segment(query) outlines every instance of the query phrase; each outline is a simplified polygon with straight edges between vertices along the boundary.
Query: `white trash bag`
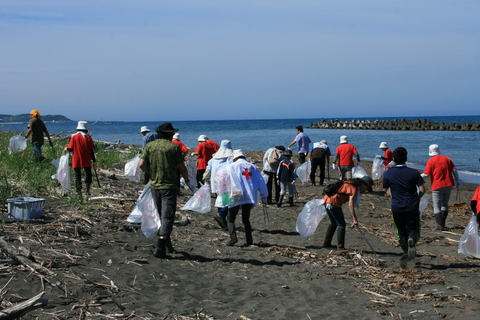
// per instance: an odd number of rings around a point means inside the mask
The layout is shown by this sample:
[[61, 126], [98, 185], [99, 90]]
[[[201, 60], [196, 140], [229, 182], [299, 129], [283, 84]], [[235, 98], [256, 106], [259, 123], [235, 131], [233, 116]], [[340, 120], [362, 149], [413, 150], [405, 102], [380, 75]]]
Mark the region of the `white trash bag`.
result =
[[57, 166], [57, 170], [56, 174], [52, 175], [52, 179], [58, 179], [64, 191], [71, 191], [70, 166], [69, 168], [69, 154], [67, 153], [62, 153], [62, 155], [59, 159], [55, 159], [51, 162], [56, 168]]
[[139, 166], [140, 158], [138, 154], [137, 154], [134, 158], [128, 161], [125, 165], [124, 172], [124, 176], [129, 179], [135, 182], [140, 182], [141, 178], [141, 170]]
[[161, 225], [160, 217], [158, 212], [157, 207], [150, 188], [150, 183], [147, 183], [142, 193], [139, 197], [135, 206], [131, 213], [127, 219], [128, 222], [137, 223], [141, 223], [141, 229], [145, 236], [148, 238], [157, 233]]
[[15, 135], [9, 139], [9, 146], [8, 148], [9, 154], [12, 154], [20, 152], [26, 149], [27, 145], [27, 139], [24, 137], [20, 135]]
[[474, 213], [465, 229], [464, 233], [460, 239], [458, 250], [458, 253], [461, 253], [470, 257], [474, 257], [475, 258], [480, 259], [480, 240], [478, 232], [478, 228], [476, 220], [476, 216]]
[[365, 169], [360, 166], [357, 166], [352, 168], [352, 178], [361, 178], [368, 175], [365, 170]]
[[382, 159], [378, 157], [376, 157], [373, 162], [372, 167], [372, 179], [375, 180], [379, 180], [386, 169]]
[[426, 193], [422, 196], [422, 197], [420, 201], [419, 208], [419, 209], [422, 214], [428, 204], [430, 199], [430, 195]]
[[207, 184], [205, 184], [194, 194], [182, 208], [182, 210], [188, 210], [195, 211], [201, 213], [206, 213], [211, 211], [211, 203], [210, 186]]
[[301, 180], [303, 184], [307, 183], [310, 176], [311, 170], [311, 163], [312, 162], [308, 161], [306, 162], [305, 162], [297, 168], [295, 169], [295, 173], [297, 177]]
[[325, 216], [327, 213], [325, 208], [323, 199], [314, 199], [308, 202], [307, 202], [297, 218], [296, 227], [297, 232], [303, 237], [309, 237], [313, 235], [317, 228], [320, 222]]
[[[188, 163], [186, 166], [189, 182], [190, 180], [190, 185], [195, 187], [197, 185], [197, 181], [196, 176], [197, 167], [195, 163], [192, 158], [190, 158]], [[189, 188], [183, 177], [181, 177], [180, 182], [181, 185], [184, 186], [185, 189], [189, 189]]]

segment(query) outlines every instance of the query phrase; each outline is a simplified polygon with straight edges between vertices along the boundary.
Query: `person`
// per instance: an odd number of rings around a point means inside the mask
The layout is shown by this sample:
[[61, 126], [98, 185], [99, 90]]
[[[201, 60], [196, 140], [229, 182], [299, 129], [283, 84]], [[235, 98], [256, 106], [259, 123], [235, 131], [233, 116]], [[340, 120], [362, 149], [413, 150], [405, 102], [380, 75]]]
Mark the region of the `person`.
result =
[[284, 158], [285, 146], [276, 146], [268, 149], [265, 153], [263, 159], [263, 168], [264, 180], [266, 180], [267, 190], [268, 188], [267, 204], [270, 205], [273, 203], [273, 186], [275, 186], [275, 203], [278, 204], [280, 195], [280, 187], [278, 183], [276, 174], [278, 167], [280, 163]]
[[284, 155], [284, 159], [280, 163], [276, 175], [279, 182], [281, 186], [280, 197], [277, 206], [281, 207], [283, 200], [285, 194], [288, 187], [289, 197], [289, 205], [290, 207], [294, 206], [294, 198], [295, 188], [294, 184], [296, 175], [295, 174], [295, 164], [291, 160], [292, 155], [293, 155], [291, 150], [285, 150]]
[[309, 137], [302, 131], [304, 130], [302, 126], [301, 125], [296, 127], [296, 131], [297, 135], [293, 141], [288, 145], [288, 149], [293, 145], [297, 143], [298, 143], [298, 148], [299, 160], [300, 164], [303, 164], [306, 160], [306, 155], [309, 149], [309, 144], [311, 141]]
[[[158, 134], [156, 133], [157, 132], [153, 133], [149, 130], [147, 126], [143, 126], [140, 128], [140, 132], [143, 136], [142, 141], [142, 151], [148, 143], [157, 139], [158, 138]], [[147, 184], [149, 181], [149, 177], [148, 173], [144, 173], [144, 184]]]
[[387, 143], [388, 142], [381, 142], [380, 146], [379, 147], [384, 153], [382, 157], [381, 155], [381, 159], [384, 160], [383, 163], [386, 169], [387, 169], [391, 166], [388, 165], [393, 161], [393, 156], [392, 151], [388, 148]]
[[475, 191], [470, 203], [472, 211], [476, 216], [477, 222], [478, 227], [480, 227], [480, 186], [478, 186]]
[[206, 143], [215, 151], [213, 152], [217, 152], [219, 149], [220, 148], [218, 144], [214, 141], [208, 138], [207, 135], [204, 135]]
[[341, 180], [348, 180], [352, 178], [352, 170], [354, 166], [353, 157], [354, 155], [357, 161], [357, 165], [361, 166], [360, 157], [356, 147], [348, 143], [348, 137], [344, 135], [340, 137], [340, 146], [336, 150], [335, 155], [332, 167], [335, 171], [335, 164], [338, 163], [339, 171], [340, 169]]
[[355, 208], [359, 202], [360, 193], [367, 192], [372, 192], [373, 181], [367, 174], [361, 178], [350, 179], [343, 182], [333, 195], [325, 194], [323, 198], [325, 207], [330, 220], [330, 223], [327, 229], [323, 245], [326, 248], [333, 247], [331, 242], [336, 231], [337, 233], [337, 249], [342, 251], [345, 247], [345, 243], [346, 223], [342, 207], [343, 204], [348, 203], [348, 207], [353, 219], [353, 226], [358, 226], [358, 222]]
[[170, 122], [165, 122], [157, 127], [158, 139], [147, 144], [140, 156], [141, 159], [139, 165], [142, 170], [150, 175], [150, 188], [160, 216], [161, 224], [158, 234], [157, 246], [154, 256], [163, 259], [168, 258], [167, 253], [167, 246], [169, 253], [175, 252], [171, 240], [171, 233], [173, 229], [177, 200], [178, 181], [176, 175], [175, 167], [178, 165], [181, 174], [188, 185], [190, 183], [188, 176], [187, 170], [184, 164], [184, 158], [179, 146], [171, 142], [174, 134], [179, 129], [175, 129]]
[[207, 135], [200, 135], [197, 139], [199, 143], [195, 151], [191, 156], [197, 155], [197, 176], [196, 174], [197, 182], [197, 188], [200, 188], [202, 184], [204, 184], [203, 176], [206, 170], [206, 167], [209, 160], [212, 159], [213, 155], [216, 151], [214, 146], [211, 142], [207, 143]]
[[40, 161], [44, 159], [41, 149], [44, 143], [44, 133], [53, 149], [53, 144], [50, 138], [50, 135], [44, 123], [41, 119], [40, 111], [35, 109], [30, 112], [30, 118], [28, 125], [28, 129], [25, 135], [25, 138], [28, 138], [31, 134], [32, 138], [31, 140], [33, 148], [33, 153], [36, 159]]
[[429, 155], [431, 158], [427, 161], [425, 169], [422, 175], [423, 177], [430, 176], [431, 178], [431, 184], [433, 208], [437, 226], [436, 227], [437, 230], [448, 230], [445, 225], [448, 214], [448, 203], [453, 185], [456, 185], [457, 189], [461, 189], [461, 183], [459, 179], [457, 171], [451, 159], [450, 158], [440, 154], [440, 150], [438, 144], [433, 144], [429, 146]]
[[320, 171], [319, 179], [320, 178], [319, 183], [322, 187], [325, 179], [325, 166], [329, 164], [329, 156], [327, 152], [328, 146], [319, 142], [315, 142], [313, 146], [308, 155], [311, 162], [311, 168], [310, 179], [313, 186], [316, 186], [316, 179], [315, 177], [316, 173], [318, 167]]
[[[209, 160], [203, 179], [206, 183], [210, 183], [211, 188], [211, 192], [217, 194], [217, 200], [215, 203], [215, 205], [218, 209], [217, 213], [215, 213], [214, 218], [219, 225], [222, 229], [227, 229], [227, 222], [226, 218], [228, 213], [228, 206], [224, 205], [223, 204], [222, 194], [220, 194], [220, 183], [224, 181], [222, 178], [222, 169], [228, 165], [228, 164], [233, 163], [233, 152], [230, 140], [222, 140], [219, 150], [213, 155], [212, 159]], [[226, 176], [226, 170], [225, 173]]]
[[252, 229], [250, 221], [250, 211], [256, 206], [258, 193], [259, 193], [263, 204], [265, 205], [267, 201], [268, 190], [259, 170], [252, 164], [247, 161], [244, 152], [240, 149], [233, 151], [233, 163], [227, 166], [232, 185], [235, 185], [237, 189], [232, 189], [234, 195], [237, 195], [233, 203], [229, 205], [227, 220], [230, 239], [226, 246], [232, 246], [238, 242], [235, 227], [235, 222], [237, 214], [242, 210], [242, 221], [244, 226], [246, 242], [244, 246], [249, 246], [253, 244]]
[[[178, 145], [179, 145], [181, 152], [185, 159], [186, 154], [187, 156], [188, 150], [188, 149], [183, 142], [180, 141], [180, 135], [177, 131], [173, 136], [172, 142]], [[180, 184], [181, 176], [180, 171], [178, 166], [176, 166], [177, 177], [178, 181], [178, 191], [177, 196], [179, 196], [181, 195], [180, 188]]]
[[425, 194], [424, 180], [417, 170], [406, 167], [407, 155], [407, 150], [402, 147], [398, 147], [393, 152], [394, 166], [385, 172], [383, 180], [383, 188], [386, 189], [386, 194], [391, 197], [391, 207], [394, 225], [403, 253], [400, 259], [400, 268], [406, 268], [408, 261], [415, 260], [416, 250], [415, 246], [420, 236], [420, 227], [421, 215], [419, 209], [420, 198]]
[[92, 137], [88, 133], [86, 126], [87, 122], [85, 121], [79, 121], [76, 128], [77, 132], [71, 136], [70, 140], [67, 146], [64, 150], [66, 152], [72, 152], [72, 168], [74, 169], [75, 177], [75, 184], [77, 192], [81, 197], [82, 193], [82, 176], [81, 169], [83, 168], [85, 172], [85, 187], [86, 195], [90, 195], [90, 191], [92, 180], [92, 168], [96, 171], [96, 159], [94, 151], [95, 147]]

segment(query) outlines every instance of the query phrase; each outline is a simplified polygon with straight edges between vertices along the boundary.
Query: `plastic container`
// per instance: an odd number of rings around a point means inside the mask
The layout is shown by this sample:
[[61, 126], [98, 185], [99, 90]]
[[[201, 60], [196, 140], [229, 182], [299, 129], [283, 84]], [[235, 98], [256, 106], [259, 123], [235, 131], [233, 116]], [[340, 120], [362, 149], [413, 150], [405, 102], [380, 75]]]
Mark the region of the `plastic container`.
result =
[[8, 207], [8, 218], [19, 219], [35, 219], [41, 217], [42, 213], [43, 206], [45, 199], [40, 198], [22, 197], [17, 198], [7, 199]]

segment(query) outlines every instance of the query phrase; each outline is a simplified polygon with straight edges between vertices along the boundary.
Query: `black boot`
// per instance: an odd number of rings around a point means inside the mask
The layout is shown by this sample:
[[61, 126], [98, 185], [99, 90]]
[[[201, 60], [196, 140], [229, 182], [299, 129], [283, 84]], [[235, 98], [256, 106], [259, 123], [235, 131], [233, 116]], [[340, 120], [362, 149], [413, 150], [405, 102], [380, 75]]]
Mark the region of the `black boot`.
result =
[[329, 248], [333, 247], [331, 243], [331, 241], [335, 232], [337, 228], [336, 226], [330, 225], [329, 225], [326, 232], [325, 237], [324, 244], [323, 242], [323, 247], [328, 248]]
[[435, 214], [435, 218], [437, 226], [436, 225], [436, 230], [443, 230], [444, 226], [443, 218], [442, 216], [442, 212]]
[[344, 247], [345, 239], [345, 232], [346, 232], [345, 228], [338, 228], [337, 233], [337, 248], [338, 250], [342, 250], [346, 247]]
[[175, 250], [172, 243], [170, 235], [169, 235], [167, 239], [166, 245], [167, 253], [174, 253], [175, 251]]
[[284, 196], [285, 195], [280, 195], [279, 202], [278, 200], [277, 207], [281, 207], [282, 205], [283, 200]]
[[290, 195], [289, 198], [289, 206], [291, 207], [295, 206], [294, 203], [294, 199], [293, 195]]
[[448, 215], [448, 211], [441, 211], [442, 225], [442, 229], [443, 231], [447, 231], [449, 229], [445, 226], [446, 224], [446, 220]]
[[154, 256], [158, 258], [165, 259], [169, 257], [166, 255], [166, 251], [167, 239], [163, 238], [159, 238], [157, 241], [157, 246]]

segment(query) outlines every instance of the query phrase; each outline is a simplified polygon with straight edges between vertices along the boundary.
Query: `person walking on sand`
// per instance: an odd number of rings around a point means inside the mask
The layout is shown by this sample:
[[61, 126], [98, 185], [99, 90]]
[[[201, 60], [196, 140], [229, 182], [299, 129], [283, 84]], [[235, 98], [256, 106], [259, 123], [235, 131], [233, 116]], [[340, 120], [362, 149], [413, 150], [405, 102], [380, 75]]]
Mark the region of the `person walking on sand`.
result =
[[284, 158], [285, 146], [276, 146], [268, 149], [265, 153], [263, 159], [263, 174], [266, 175], [266, 183], [268, 191], [267, 204], [271, 206], [273, 199], [273, 189], [275, 186], [275, 201], [278, 205], [280, 194], [280, 187], [277, 181], [277, 176], [276, 174], [280, 163]]
[[[148, 143], [157, 139], [158, 138], [158, 134], [156, 133], [157, 132], [153, 133], [149, 130], [147, 126], [143, 126], [140, 128], [140, 132], [143, 136], [142, 141], [142, 150], [145, 148]], [[146, 173], [144, 173], [144, 184], [147, 184], [149, 181], [150, 176]]]
[[402, 147], [398, 147], [393, 151], [393, 155], [395, 166], [385, 172], [383, 180], [383, 186], [386, 190], [387, 195], [391, 197], [391, 208], [395, 229], [398, 235], [399, 242], [404, 254], [400, 257], [400, 268], [406, 268], [408, 262], [415, 259], [416, 251], [416, 244], [420, 236], [420, 229], [421, 215], [419, 209], [420, 198], [425, 194], [424, 181], [418, 171], [406, 166], [407, 156], [407, 150]]
[[233, 151], [233, 163], [227, 166], [230, 177], [232, 186], [233, 203], [229, 205], [227, 220], [230, 239], [226, 246], [232, 246], [238, 242], [235, 226], [236, 217], [240, 209], [242, 210], [242, 221], [244, 226], [246, 242], [244, 246], [249, 246], [253, 244], [252, 229], [250, 221], [250, 211], [256, 206], [258, 194], [260, 194], [261, 200], [264, 205], [266, 204], [268, 192], [265, 182], [258, 169], [252, 164], [247, 161], [244, 152], [240, 149]]
[[300, 164], [303, 164], [306, 160], [306, 156], [308, 152], [309, 148], [309, 143], [311, 143], [311, 141], [309, 137], [303, 132], [304, 130], [302, 126], [297, 126], [296, 129], [297, 136], [295, 138], [288, 146], [288, 150], [293, 145], [297, 143], [298, 143], [298, 148], [299, 160]]
[[173, 227], [177, 202], [178, 183], [175, 168], [178, 165], [181, 174], [191, 189], [193, 189], [188, 178], [188, 173], [184, 163], [184, 158], [179, 146], [171, 142], [174, 134], [179, 129], [175, 129], [170, 122], [165, 122], [157, 127], [158, 139], [147, 144], [140, 156], [141, 159], [139, 165], [142, 170], [150, 175], [150, 188], [160, 216], [161, 226], [158, 232], [158, 237], [156, 249], [154, 256], [163, 259], [168, 258], [167, 254], [167, 246], [169, 253], [175, 252], [171, 240], [171, 234]]
[[285, 159], [280, 162], [277, 172], [277, 179], [281, 186], [280, 197], [276, 207], [281, 207], [287, 189], [288, 187], [289, 199], [289, 206], [292, 207], [294, 206], [295, 180], [296, 175], [295, 174], [295, 164], [291, 160], [292, 154], [292, 150], [285, 150], [284, 155]]
[[203, 176], [206, 170], [206, 167], [209, 160], [212, 159], [214, 153], [219, 150], [211, 143], [207, 143], [208, 139], [206, 135], [200, 135], [197, 139], [199, 143], [195, 151], [192, 155], [197, 155], [197, 172], [196, 176], [197, 180], [197, 188], [200, 188], [203, 183], [204, 183]]
[[336, 148], [335, 156], [333, 162], [333, 169], [335, 169], [335, 165], [338, 161], [338, 165], [340, 172], [341, 176], [341, 180], [347, 180], [352, 178], [352, 170], [354, 166], [353, 157], [355, 157], [357, 161], [357, 165], [360, 166], [360, 157], [356, 147], [348, 143], [348, 137], [344, 135], [340, 137], [340, 146]]
[[427, 161], [425, 169], [422, 175], [424, 178], [430, 175], [431, 179], [432, 199], [435, 218], [436, 218], [436, 230], [448, 230], [445, 226], [447, 215], [448, 217], [448, 204], [452, 188], [455, 184], [457, 189], [460, 189], [462, 185], [459, 179], [457, 171], [453, 163], [450, 158], [440, 154], [439, 146], [436, 144], [429, 145], [429, 155], [431, 158]]
[[480, 186], [478, 186], [475, 191], [470, 203], [472, 211], [476, 216], [477, 224], [479, 228], [480, 226]]
[[90, 191], [92, 180], [92, 168], [96, 171], [96, 159], [94, 151], [95, 147], [92, 137], [88, 133], [86, 126], [87, 122], [85, 121], [79, 121], [76, 128], [77, 132], [71, 136], [70, 140], [67, 146], [64, 150], [66, 152], [72, 152], [72, 168], [74, 169], [75, 177], [75, 183], [77, 192], [81, 197], [82, 193], [82, 176], [81, 169], [83, 168], [85, 172], [85, 189], [86, 195], [90, 195]]
[[311, 162], [311, 168], [310, 179], [313, 186], [316, 186], [316, 179], [315, 175], [318, 167], [320, 172], [319, 179], [320, 177], [319, 184], [322, 187], [325, 179], [325, 167], [329, 165], [329, 155], [327, 151], [328, 146], [320, 142], [313, 143], [313, 148], [309, 151], [308, 157]]
[[37, 109], [35, 109], [30, 112], [30, 119], [28, 125], [28, 129], [25, 135], [25, 138], [28, 138], [31, 134], [32, 138], [31, 140], [33, 148], [33, 153], [37, 160], [42, 161], [44, 158], [41, 149], [44, 143], [44, 132], [47, 137], [51, 146], [53, 147], [52, 141], [50, 139], [50, 135], [44, 123], [41, 119], [42, 117]]
[[371, 177], [366, 175], [361, 178], [350, 179], [345, 181], [331, 194], [325, 194], [323, 198], [325, 207], [330, 220], [330, 224], [327, 229], [323, 245], [326, 248], [333, 247], [331, 242], [336, 231], [337, 233], [337, 249], [342, 251], [345, 247], [345, 243], [346, 223], [342, 207], [343, 204], [348, 203], [348, 207], [353, 219], [353, 226], [358, 226], [358, 222], [356, 214], [355, 208], [360, 201], [360, 193], [368, 192], [372, 192], [373, 181]]
[[381, 159], [384, 160], [383, 163], [386, 169], [388, 169], [390, 164], [393, 160], [393, 156], [392, 151], [388, 148], [387, 143], [388, 142], [381, 142], [380, 146], [379, 147], [384, 153], [382, 157], [381, 155]]

